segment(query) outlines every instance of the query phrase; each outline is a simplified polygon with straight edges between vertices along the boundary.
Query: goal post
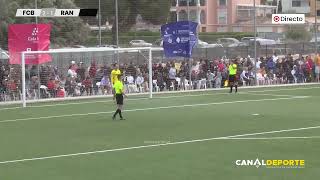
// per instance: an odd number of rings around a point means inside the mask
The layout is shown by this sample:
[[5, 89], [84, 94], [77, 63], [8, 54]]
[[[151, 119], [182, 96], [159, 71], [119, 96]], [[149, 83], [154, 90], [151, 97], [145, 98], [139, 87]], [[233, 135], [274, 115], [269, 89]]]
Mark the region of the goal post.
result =
[[[122, 58], [127, 62], [124, 64], [128, 64], [134, 60], [139, 62], [143, 62], [148, 65], [145, 67], [149, 70], [145, 70], [146, 79], [148, 79], [148, 82], [144, 82], [148, 85], [148, 94], [149, 98], [152, 98], [153, 91], [152, 70], [152, 61], [153, 63], [152, 55], [153, 47], [122, 48], [118, 48], [100, 47], [98, 48], [83, 48], [61, 49], [52, 49], [48, 51], [27, 51], [21, 52], [21, 90], [21, 94], [22, 106], [26, 108], [29, 98], [29, 87], [31, 83], [29, 82], [31, 78], [29, 73], [28, 83], [26, 80], [27, 79], [26, 74], [27, 70], [26, 67], [29, 56], [33, 56], [38, 57], [45, 54], [50, 56], [52, 60], [48, 64], [58, 66], [62, 69], [62, 66], [64, 66], [64, 73], [66, 73], [66, 66], [71, 60], [73, 64], [74, 63], [79, 63], [79, 59], [87, 59], [87, 67], [89, 65], [89, 61], [96, 61], [95, 57], [100, 53], [99, 57], [102, 64], [108, 64], [110, 70], [110, 64], [117, 63], [114, 57], [114, 55], [126, 55]], [[40, 97], [35, 100], [37, 103], [37, 99], [41, 99], [40, 83], [41, 79], [39, 68], [44, 66], [42, 65], [37, 65], [38, 69], [39, 83], [38, 87], [39, 89], [38, 95], [34, 95]], [[86, 70], [88, 75], [89, 71], [89, 67]], [[83, 54], [85, 54], [86, 58], [82, 58]], [[57, 58], [60, 56], [64, 56], [64, 58]], [[120, 56], [120, 62], [123, 63], [123, 62]], [[86, 55], [90, 53], [92, 57]], [[140, 53], [146, 54], [141, 56]], [[42, 85], [41, 84], [41, 88], [46, 86]], [[76, 99], [75, 97], [70, 99]], [[104, 95], [103, 93], [99, 95]]]

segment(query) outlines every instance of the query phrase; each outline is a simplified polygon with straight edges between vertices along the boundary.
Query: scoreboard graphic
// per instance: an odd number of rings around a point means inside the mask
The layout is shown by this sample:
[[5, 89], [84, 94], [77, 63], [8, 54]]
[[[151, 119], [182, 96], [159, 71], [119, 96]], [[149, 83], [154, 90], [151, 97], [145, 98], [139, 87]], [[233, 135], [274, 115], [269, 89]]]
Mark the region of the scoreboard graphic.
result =
[[17, 9], [16, 16], [17, 17], [69, 17], [88, 16], [97, 16], [98, 9], [62, 9], [48, 8], [45, 8], [41, 9]]

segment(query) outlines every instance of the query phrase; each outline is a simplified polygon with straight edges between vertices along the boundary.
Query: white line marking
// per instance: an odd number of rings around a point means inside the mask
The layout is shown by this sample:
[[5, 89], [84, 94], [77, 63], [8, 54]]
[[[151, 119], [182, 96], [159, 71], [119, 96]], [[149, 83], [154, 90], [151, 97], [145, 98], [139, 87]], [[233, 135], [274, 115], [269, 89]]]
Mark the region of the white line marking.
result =
[[77, 153], [67, 154], [48, 156], [33, 158], [29, 158], [13, 160], [1, 161], [0, 160], [0, 164], [18, 163], [19, 162], [34, 161], [39, 160], [52, 159], [64, 157], [70, 157], [77, 156], [94, 154], [110, 152], [123, 151], [127, 150], [140, 149], [154, 147], [167, 146], [172, 145], [185, 144], [189, 143], [202, 142], [216, 140], [227, 140], [232, 138], [236, 138], [250, 136], [267, 134], [271, 134], [285, 132], [299, 131], [303, 130], [314, 129], [319, 129], [320, 127], [320, 126], [313, 126], [309, 127], [299, 128], [271, 131], [267, 131], [258, 133], [254, 133], [242, 134], [229, 136], [210, 138], [202, 139], [190, 140], [186, 141], [172, 142], [160, 144], [148, 145], [130, 147], [122, 148], [111, 149], [107, 149], [96, 151], [92, 151]]
[[239, 94], [247, 94], [252, 95], [263, 96], [267, 96], [282, 97], [292, 97], [296, 95], [291, 95], [277, 94], [268, 94], [262, 93], [264, 94], [260, 93], [256, 93], [246, 92], [242, 92]]
[[[320, 88], [320, 87], [310, 87], [306, 88], [298, 88], [284, 89], [268, 90], [254, 91], [240, 92], [240, 94], [247, 94], [252, 93], [252, 95], [262, 95], [279, 96], [279, 97], [283, 96], [287, 96], [289, 97], [291, 95], [286, 95], [266, 94], [255, 94], [253, 93], [265, 92], [269, 92], [286, 91], [311, 89], [316, 89]], [[101, 103], [112, 102], [112, 100], [99, 100], [99, 101], [79, 102], [70, 103], [50, 104], [45, 105], [29, 106], [26, 108], [38, 108], [49, 107], [58, 106], [77, 105], [87, 104], [96, 103]], [[158, 97], [154, 97], [154, 99], [164, 99], [169, 98], [190, 97], [194, 96], [195, 97], [199, 96], [212, 95], [224, 95], [228, 93], [213, 93], [211, 94], [204, 94], [188, 95], [174, 96]], [[23, 107], [11, 107], [9, 108], [0, 108], [0, 111], [5, 110], [10, 110], [19, 109]], [[177, 91], [175, 92], [171, 92], [174, 93], [193, 93], [198, 91]], [[130, 100], [145, 100], [150, 98], [135, 98], [133, 99], [127, 99]], [[227, 89], [217, 89], [220, 90], [226, 90], [227, 92]], [[102, 96], [99, 98], [108, 98]], [[215, 89], [209, 89], [207, 91], [213, 90], [212, 91]], [[255, 88], [259, 88], [261, 87], [257, 87]]]
[[[191, 107], [206, 106], [215, 105], [232, 104], [236, 103], [255, 102], [268, 101], [287, 100], [297, 99], [308, 98], [304, 96], [297, 96], [295, 97], [278, 98], [270, 99], [266, 99], [246, 100], [233, 101], [219, 102], [208, 103], [198, 104], [194, 104], [180, 105], [168, 106], [156, 107], [148, 108], [134, 109], [124, 110], [124, 112], [146, 111], [150, 110], [167, 109], [178, 108]], [[35, 117], [16, 119], [8, 120], [4, 120], [0, 121], [0, 123], [5, 123], [22, 121], [26, 121], [43, 119], [60, 118], [66, 117], [85, 116], [91, 115], [108, 114], [114, 113], [114, 111], [108, 111], [106, 112], [97, 112], [91, 113], [73, 114], [61, 115], [49, 116]]]
[[280, 139], [278, 140], [285, 139], [320, 139], [320, 136], [311, 136], [307, 137], [254, 137], [250, 138], [252, 137], [233, 138], [227, 138], [225, 139], [236, 140], [276, 140]]
[[[27, 108], [39, 108], [46, 107], [59, 106], [76, 105], [88, 104], [99, 103], [113, 102], [113, 100], [112, 99], [109, 99], [105, 100], [94, 101], [84, 102], [86, 101], [82, 102], [67, 103], [53, 104], [41, 105], [33, 106], [27, 106]], [[192, 94], [186, 95], [174, 96], [156, 97], [152, 98], [155, 99], [164, 99], [175, 98], [190, 97], [207, 96], [221, 95], [225, 95], [228, 93], [215, 93], [210, 94], [206, 93], [207, 94]], [[129, 98], [125, 100], [129, 101], [146, 100], [151, 99], [149, 98], [132, 98], [134, 99]], [[23, 107], [13, 107], [11, 108], [4, 108], [0, 109], [1, 112], [1, 110], [5, 110], [18, 109]]]

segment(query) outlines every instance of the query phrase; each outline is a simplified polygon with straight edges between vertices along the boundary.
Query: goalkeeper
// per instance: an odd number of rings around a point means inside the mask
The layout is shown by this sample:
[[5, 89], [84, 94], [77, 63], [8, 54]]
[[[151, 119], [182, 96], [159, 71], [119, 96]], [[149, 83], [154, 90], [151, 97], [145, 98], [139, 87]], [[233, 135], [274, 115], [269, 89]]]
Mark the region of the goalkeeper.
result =
[[112, 69], [111, 74], [110, 78], [111, 76], [111, 82], [113, 86], [114, 84], [118, 79], [118, 76], [121, 75], [121, 70], [120, 72], [119, 66], [116, 62], [113, 66], [113, 71]]
[[121, 75], [118, 75], [117, 77], [117, 81], [114, 83], [113, 87], [114, 91], [114, 95], [113, 99], [116, 99], [117, 109], [113, 116], [113, 120], [115, 120], [117, 115], [118, 113], [120, 117], [120, 120], [125, 120], [122, 115], [122, 111], [123, 105], [124, 96], [127, 97], [124, 92], [124, 88], [123, 84], [121, 80]]

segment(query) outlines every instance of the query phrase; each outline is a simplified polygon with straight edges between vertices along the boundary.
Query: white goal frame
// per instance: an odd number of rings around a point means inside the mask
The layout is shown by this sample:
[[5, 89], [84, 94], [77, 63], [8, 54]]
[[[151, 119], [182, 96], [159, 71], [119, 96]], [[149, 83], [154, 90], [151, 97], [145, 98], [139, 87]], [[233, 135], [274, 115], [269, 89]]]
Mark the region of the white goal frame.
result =
[[21, 52], [22, 80], [22, 106], [25, 107], [27, 106], [26, 93], [26, 83], [25, 70], [26, 72], [25, 65], [25, 59], [26, 55], [33, 54], [49, 54], [68, 53], [89, 52], [103, 52], [108, 51], [116, 53], [123, 52], [130, 52], [137, 50], [139, 51], [144, 50], [149, 52], [148, 62], [149, 76], [149, 98], [152, 98], [153, 94], [152, 71], [152, 52], [153, 48], [152, 47], [148, 47], [128, 48], [114, 48], [104, 47], [101, 47], [97, 48], [88, 48], [58, 49], [52, 49], [48, 51], [25, 51]]

